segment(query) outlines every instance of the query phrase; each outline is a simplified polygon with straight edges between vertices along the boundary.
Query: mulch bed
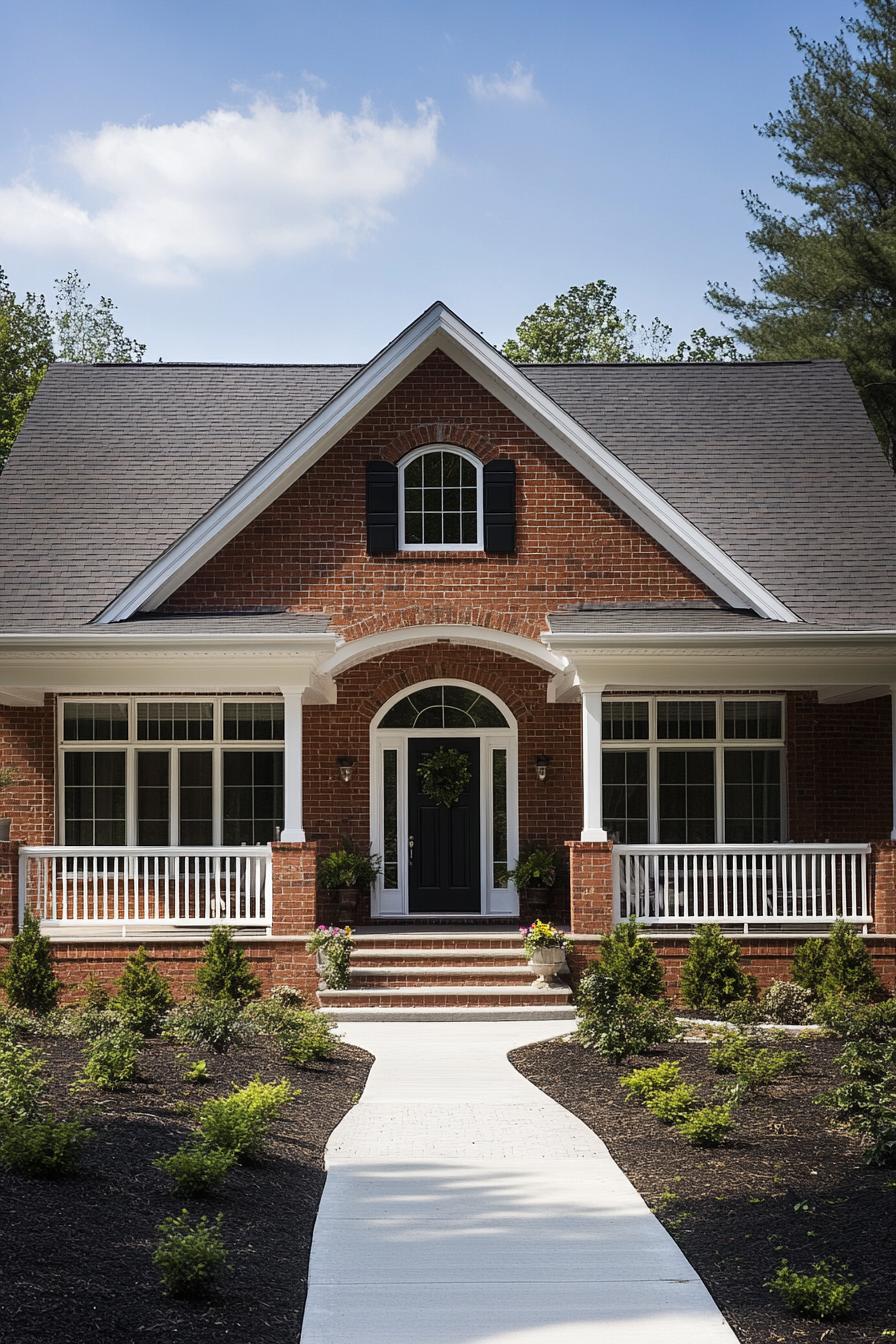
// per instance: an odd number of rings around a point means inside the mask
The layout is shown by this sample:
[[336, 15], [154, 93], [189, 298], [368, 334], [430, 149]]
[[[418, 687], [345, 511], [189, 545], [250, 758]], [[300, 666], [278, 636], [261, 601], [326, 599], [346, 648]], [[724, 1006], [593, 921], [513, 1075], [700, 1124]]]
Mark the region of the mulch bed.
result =
[[[515, 1050], [509, 1057], [522, 1074], [587, 1124], [599, 1136], [697, 1270], [743, 1344], [776, 1344], [783, 1340], [809, 1344], [868, 1344], [889, 1338], [896, 1328], [896, 1172], [867, 1168], [858, 1142], [837, 1129], [832, 1112], [812, 1101], [842, 1078], [833, 1061], [841, 1046], [828, 1038], [793, 1041], [808, 1056], [805, 1068], [756, 1093], [736, 1114], [736, 1129], [722, 1148], [697, 1150], [626, 1097], [617, 1079], [632, 1066], [615, 1066], [571, 1040], [555, 1040]], [[821, 1258], [835, 1258], [847, 1265], [862, 1285], [851, 1321], [819, 1323], [794, 1318], [763, 1285], [783, 1258], [800, 1271]], [[709, 1067], [706, 1044], [686, 1042], [661, 1050], [636, 1065], [671, 1059], [682, 1061], [682, 1077], [708, 1095], [722, 1079]]]
[[[56, 1182], [0, 1174], [0, 1339], [48, 1344], [84, 1344], [88, 1341], [182, 1340], [197, 1344], [231, 1339], [246, 1344], [297, 1344], [304, 1305], [311, 1235], [324, 1183], [323, 1151], [329, 1134], [360, 1094], [373, 1059], [366, 1052], [341, 1044], [333, 1058], [301, 1070], [284, 1063], [275, 1049], [257, 1045], [220, 1056], [204, 1051], [212, 1079], [202, 1086], [183, 1081], [184, 1061], [168, 1043], [149, 1041], [140, 1058], [141, 1079], [120, 1094], [88, 1093], [74, 1104], [79, 1113], [87, 1110], [95, 1135], [84, 1150], [78, 1174]], [[248, 1082], [256, 1073], [266, 1082], [286, 1077], [302, 1091], [273, 1125], [267, 1155], [252, 1166], [237, 1166], [211, 1198], [182, 1200], [151, 1159], [175, 1150], [193, 1128], [186, 1108]], [[207, 1302], [183, 1303], [165, 1296], [151, 1260], [156, 1226], [187, 1204], [192, 1215], [222, 1213], [230, 1263], [219, 1290]], [[50, 1056], [51, 1098], [67, 1109], [66, 1089], [83, 1064], [79, 1042], [53, 1040], [40, 1043]]]

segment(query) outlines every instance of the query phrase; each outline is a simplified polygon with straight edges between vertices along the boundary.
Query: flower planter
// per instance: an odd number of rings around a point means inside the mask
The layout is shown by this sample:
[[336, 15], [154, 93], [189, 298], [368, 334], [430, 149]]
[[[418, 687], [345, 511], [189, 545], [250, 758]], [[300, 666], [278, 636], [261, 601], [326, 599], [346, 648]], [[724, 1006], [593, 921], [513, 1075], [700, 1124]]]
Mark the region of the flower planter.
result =
[[547, 914], [551, 902], [552, 892], [551, 888], [537, 887], [526, 887], [523, 894], [532, 917], [540, 919]]
[[555, 985], [559, 977], [567, 968], [565, 949], [561, 946], [552, 947], [548, 946], [534, 949], [528, 958], [528, 965], [536, 976], [535, 985], [541, 987]]
[[359, 905], [360, 891], [359, 887], [344, 887], [336, 889], [338, 922], [342, 924], [355, 924]]

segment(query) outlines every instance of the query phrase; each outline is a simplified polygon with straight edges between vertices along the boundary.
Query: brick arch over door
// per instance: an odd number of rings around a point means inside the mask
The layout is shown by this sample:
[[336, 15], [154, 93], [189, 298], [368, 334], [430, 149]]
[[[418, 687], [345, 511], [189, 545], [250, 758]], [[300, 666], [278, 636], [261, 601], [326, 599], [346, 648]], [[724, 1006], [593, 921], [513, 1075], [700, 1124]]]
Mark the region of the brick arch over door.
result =
[[[306, 705], [304, 711], [305, 832], [325, 848], [348, 836], [362, 844], [369, 839], [369, 757], [371, 721], [390, 697], [405, 689], [427, 680], [461, 680], [480, 686], [505, 702], [517, 720], [519, 763], [519, 827], [521, 844], [537, 840], [560, 846], [568, 839], [577, 837], [581, 829], [580, 705], [546, 703], [548, 673], [509, 655], [490, 651], [428, 645], [388, 654], [352, 668], [337, 679], [338, 700], [335, 705]], [[348, 785], [341, 780], [335, 758], [343, 753], [356, 757], [356, 766]], [[546, 752], [552, 759], [547, 779], [540, 783], [535, 776], [534, 757]]]
[[[170, 611], [227, 611], [268, 606], [332, 614], [335, 627], [349, 639], [405, 622], [411, 610], [414, 622], [491, 624], [536, 639], [550, 610], [583, 601], [696, 600], [711, 596], [705, 586], [524, 424], [446, 356], [438, 352], [429, 357], [314, 466], [180, 588], [162, 609]], [[444, 438], [445, 434], [477, 454], [513, 457], [517, 468], [517, 549], [514, 555], [489, 555], [478, 551], [367, 556], [365, 533], [365, 462]]]

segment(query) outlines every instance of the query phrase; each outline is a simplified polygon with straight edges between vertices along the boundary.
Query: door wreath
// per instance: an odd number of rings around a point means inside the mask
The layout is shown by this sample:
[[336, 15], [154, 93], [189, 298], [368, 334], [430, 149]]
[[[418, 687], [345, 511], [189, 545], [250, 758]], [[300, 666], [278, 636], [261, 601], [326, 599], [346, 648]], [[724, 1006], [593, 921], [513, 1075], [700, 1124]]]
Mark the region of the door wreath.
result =
[[471, 779], [471, 770], [468, 755], [453, 748], [440, 747], [424, 758], [418, 766], [418, 774], [421, 780], [422, 791], [428, 799], [450, 808], [457, 802]]

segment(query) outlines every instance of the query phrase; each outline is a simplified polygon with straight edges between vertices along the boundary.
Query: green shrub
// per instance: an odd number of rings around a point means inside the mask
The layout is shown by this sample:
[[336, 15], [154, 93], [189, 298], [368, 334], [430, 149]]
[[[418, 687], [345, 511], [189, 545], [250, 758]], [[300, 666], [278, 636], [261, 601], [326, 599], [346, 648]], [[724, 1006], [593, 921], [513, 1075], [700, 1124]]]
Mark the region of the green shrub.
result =
[[664, 974], [661, 962], [652, 943], [643, 937], [636, 919], [633, 915], [625, 922], [616, 925], [611, 934], [604, 938], [600, 946], [600, 965], [614, 977], [622, 992], [638, 997], [661, 999], [664, 992]]
[[713, 1038], [709, 1048], [709, 1061], [718, 1073], [735, 1075], [749, 1086], [766, 1086], [782, 1074], [795, 1070], [804, 1062], [804, 1056], [800, 1050], [775, 1050], [759, 1046], [757, 1039], [737, 1031], [725, 1031]]
[[50, 940], [40, 933], [40, 920], [31, 912], [26, 912], [21, 930], [13, 938], [6, 964], [0, 975], [0, 981], [12, 1005], [39, 1014], [49, 1013], [56, 1005], [61, 984], [53, 973]]
[[645, 1103], [650, 1098], [658, 1093], [670, 1090], [680, 1084], [680, 1063], [671, 1061], [665, 1061], [659, 1065], [635, 1069], [620, 1079], [620, 1083], [629, 1098]]
[[350, 986], [350, 963], [353, 946], [352, 930], [349, 926], [329, 925], [320, 924], [313, 932], [306, 943], [306, 951], [315, 954], [319, 969], [322, 984], [330, 989], [344, 989]]
[[774, 1023], [800, 1025], [810, 1021], [812, 1013], [812, 992], [797, 982], [776, 980], [772, 982], [761, 996], [761, 1013], [763, 1020]]
[[847, 1081], [820, 1099], [834, 1107], [844, 1125], [865, 1142], [865, 1159], [869, 1165], [883, 1167], [896, 1165], [896, 1035], [892, 1034], [875, 1037], [871, 1029], [847, 1041], [837, 1061]]
[[844, 921], [837, 921], [832, 927], [827, 938], [807, 939], [796, 951], [793, 962], [793, 977], [795, 982], [809, 991], [816, 1000], [845, 997], [852, 1000], [866, 1002], [883, 997], [883, 989], [865, 944], [855, 930]]
[[720, 1010], [719, 1016], [723, 1020], [739, 1027], [753, 1027], [762, 1021], [762, 1014], [759, 1004], [753, 999], [746, 998], [735, 1000]]
[[139, 1033], [123, 1025], [119, 1025], [94, 1039], [86, 1050], [86, 1061], [79, 1080], [105, 1091], [120, 1091], [136, 1078], [138, 1056], [144, 1038]]
[[100, 1011], [107, 1009], [110, 1003], [110, 994], [106, 988], [95, 975], [91, 974], [85, 980], [82, 985], [79, 1006], [81, 1010]]
[[46, 1058], [42, 1053], [8, 1035], [0, 1035], [0, 1122], [35, 1119], [48, 1085], [44, 1076]]
[[694, 1110], [676, 1125], [677, 1132], [691, 1145], [699, 1147], [715, 1147], [720, 1145], [733, 1126], [732, 1112], [729, 1105], [708, 1105]]
[[146, 1036], [157, 1034], [165, 1015], [173, 1005], [174, 999], [169, 986], [150, 957], [145, 947], [141, 946], [128, 957], [118, 984], [115, 1008], [123, 1023]]
[[896, 998], [891, 998], [877, 1003], [853, 1005], [852, 1010], [843, 1025], [842, 1033], [847, 1041], [874, 1041], [882, 1043], [896, 1039]]
[[181, 1146], [174, 1154], [157, 1158], [153, 1164], [170, 1177], [178, 1194], [185, 1197], [200, 1196], [207, 1194], [217, 1187], [236, 1161], [234, 1152], [212, 1147], [203, 1141], [195, 1140]]
[[157, 1239], [153, 1260], [166, 1290], [173, 1296], [184, 1297], [203, 1296], [226, 1267], [227, 1255], [222, 1236], [223, 1217], [220, 1213], [212, 1223], [204, 1215], [195, 1224], [191, 1223], [188, 1211], [184, 1208], [179, 1216], [166, 1218], [157, 1228]]
[[67, 1175], [76, 1168], [78, 1156], [90, 1131], [75, 1120], [59, 1120], [47, 1114], [37, 1118], [0, 1121], [0, 1167], [28, 1176], [51, 1178]]
[[589, 969], [581, 979], [577, 996], [578, 1014], [577, 1038], [584, 1047], [593, 1048], [611, 1060], [619, 1062], [632, 1055], [644, 1054], [656, 1045], [675, 1039], [681, 1033], [677, 1021], [666, 1001], [633, 996], [623, 992], [614, 976], [598, 963]]
[[813, 1263], [810, 1273], [800, 1273], [791, 1269], [785, 1260], [765, 1286], [781, 1297], [790, 1311], [797, 1315], [817, 1320], [838, 1320], [851, 1315], [854, 1298], [860, 1289], [843, 1267], [827, 1261]]
[[94, 1007], [86, 1007], [68, 1016], [67, 1022], [60, 1024], [61, 1034], [72, 1038], [77, 1037], [92, 1040], [115, 1030], [121, 1026], [122, 1021], [111, 1002], [109, 1007], [104, 1008]]
[[263, 1150], [271, 1121], [279, 1111], [297, 1094], [285, 1078], [276, 1084], [264, 1084], [257, 1077], [244, 1087], [233, 1091], [228, 1096], [209, 1099], [199, 1110], [199, 1128], [202, 1138], [209, 1146], [232, 1153], [238, 1160], [247, 1161], [258, 1157]]
[[373, 885], [380, 871], [381, 863], [380, 857], [367, 850], [356, 848], [351, 841], [346, 841], [341, 847], [320, 858], [318, 866], [318, 874], [320, 885], [329, 891], [349, 888], [368, 889]]
[[694, 1086], [682, 1083], [670, 1089], [657, 1092], [647, 1098], [645, 1104], [648, 1111], [658, 1119], [667, 1124], [678, 1124], [694, 1111], [697, 1101], [697, 1090]]
[[167, 1016], [162, 1031], [163, 1037], [185, 1046], [211, 1049], [220, 1054], [226, 1053], [236, 1045], [244, 1044], [254, 1035], [255, 1029], [251, 1022], [242, 1014], [239, 1005], [228, 999], [206, 999], [198, 998], [176, 1006]]
[[305, 995], [298, 988], [284, 984], [273, 986], [270, 992], [269, 1001], [278, 1003], [285, 1007], [299, 1009], [306, 1007]]
[[199, 1084], [206, 1084], [209, 1080], [209, 1074], [207, 1062], [203, 1059], [198, 1059], [187, 1065], [184, 1076], [187, 1081]]
[[293, 1007], [271, 998], [249, 1006], [245, 1016], [265, 1034], [275, 1039], [285, 1059], [300, 1068], [317, 1060], [331, 1057], [339, 1042], [329, 1018], [317, 1011]]
[[234, 940], [232, 932], [227, 926], [217, 926], [212, 931], [197, 972], [197, 993], [199, 998], [207, 1000], [223, 1000], [241, 1007], [260, 996], [261, 990], [260, 980], [253, 970], [245, 952]]
[[734, 941], [724, 935], [718, 926], [709, 924], [700, 927], [691, 939], [688, 955], [682, 968], [681, 991], [685, 1003], [692, 1009], [719, 1012], [735, 1001], [755, 997], [755, 983], [740, 967], [740, 949]]

